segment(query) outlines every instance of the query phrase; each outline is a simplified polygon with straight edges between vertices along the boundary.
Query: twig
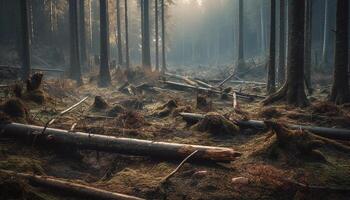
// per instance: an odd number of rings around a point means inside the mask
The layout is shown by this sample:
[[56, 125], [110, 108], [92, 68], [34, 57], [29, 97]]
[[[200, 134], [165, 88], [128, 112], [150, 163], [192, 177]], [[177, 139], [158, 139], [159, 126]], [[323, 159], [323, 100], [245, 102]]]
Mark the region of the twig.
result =
[[197, 150], [195, 151], [188, 156], [179, 164], [177, 168], [164, 178], [161, 182], [162, 183], [164, 183], [168, 181], [181, 167], [185, 164], [188, 159], [189, 159], [199, 151]]

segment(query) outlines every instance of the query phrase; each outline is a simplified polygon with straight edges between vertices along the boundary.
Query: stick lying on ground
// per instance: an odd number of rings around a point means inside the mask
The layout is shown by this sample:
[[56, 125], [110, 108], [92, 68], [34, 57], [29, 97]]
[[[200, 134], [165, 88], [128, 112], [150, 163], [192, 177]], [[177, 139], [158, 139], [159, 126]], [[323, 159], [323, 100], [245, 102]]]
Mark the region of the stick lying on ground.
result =
[[34, 175], [23, 173], [17, 173], [12, 171], [4, 170], [0, 170], [1, 173], [4, 173], [12, 176], [17, 177], [28, 180], [30, 184], [33, 184], [54, 189], [57, 191], [62, 191], [85, 197], [97, 199], [123, 200], [144, 200], [144, 199], [119, 193], [111, 192], [104, 190], [96, 188], [70, 182], [49, 177]]
[[64, 130], [48, 128], [46, 129], [45, 134], [40, 134], [44, 128], [44, 127], [14, 123], [7, 124], [0, 125], [0, 136], [5, 137], [13, 137], [25, 140], [31, 140], [36, 137], [37, 141], [48, 146], [54, 146], [56, 143], [60, 148], [63, 145], [76, 147], [83, 149], [109, 152], [133, 155], [146, 156], [151, 156], [159, 158], [168, 159], [177, 158], [182, 159], [194, 151], [198, 150], [197, 154], [193, 156], [194, 159], [199, 160], [208, 161], [229, 162], [234, 160], [242, 154], [230, 148], [195, 145], [173, 143], [159, 142], [127, 138], [122, 138], [110, 136], [91, 134], [80, 132], [71, 132]]
[[185, 164], [188, 159], [189, 159], [199, 151], [197, 150], [195, 151], [188, 156], [179, 164], [177, 168], [164, 178], [161, 182], [162, 183], [164, 183], [168, 181], [181, 167]]
[[[229, 81], [229, 83], [242, 84], [246, 84], [261, 85], [266, 85], [266, 83], [253, 81], [237, 80], [233, 80]], [[221, 81], [222, 80], [216, 79], [212, 79], [208, 81], [210, 82], [217, 83]]]
[[[56, 69], [40, 68], [34, 68], [30, 69], [33, 71], [52, 72], [62, 73], [66, 72], [64, 70]], [[0, 65], [0, 69], [3, 68], [8, 69], [12, 69], [19, 70], [22, 68], [20, 67], [11, 66], [5, 65]]]
[[[345, 140], [350, 140], [350, 130], [344, 129], [335, 128], [331, 128], [312, 126], [296, 125], [288, 124], [289, 127], [293, 129], [300, 129], [309, 131], [317, 135], [328, 138], [332, 139]], [[266, 126], [263, 121], [253, 120], [248, 120], [246, 121], [242, 120], [236, 122], [238, 126], [242, 127], [251, 128], [262, 130], [266, 130]], [[180, 117], [181, 115], [183, 117], [185, 121], [196, 122], [200, 121], [200, 120], [204, 119], [205, 115], [193, 113], [180, 113]]]

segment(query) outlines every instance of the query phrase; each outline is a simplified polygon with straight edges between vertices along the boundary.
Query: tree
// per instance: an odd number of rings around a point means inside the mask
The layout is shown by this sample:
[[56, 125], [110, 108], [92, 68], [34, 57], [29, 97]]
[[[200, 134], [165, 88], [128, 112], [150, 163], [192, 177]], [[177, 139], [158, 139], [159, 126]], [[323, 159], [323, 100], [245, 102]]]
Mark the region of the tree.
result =
[[165, 72], [167, 70], [166, 61], [166, 52], [165, 47], [166, 43], [165, 38], [165, 1], [163, 0], [161, 0], [161, 4], [162, 8], [161, 6], [162, 13], [161, 17], [162, 29], [162, 72]]
[[143, 11], [143, 32], [142, 49], [143, 53], [142, 62], [144, 68], [146, 69], [150, 69], [151, 68], [151, 64], [150, 45], [150, 32], [149, 13], [149, 0], [143, 0], [143, 7], [142, 5]]
[[276, 15], [276, 0], [271, 0], [271, 17], [270, 31], [270, 47], [269, 58], [268, 73], [267, 90], [268, 94], [271, 94], [275, 92], [275, 55], [276, 47], [275, 49], [276, 35], [275, 27]]
[[328, 49], [329, 31], [329, 13], [328, 6], [329, 2], [328, 0], [324, 0], [325, 9], [324, 14], [324, 28], [323, 39], [322, 56], [322, 60], [321, 64], [324, 66], [326, 66], [328, 63]]
[[243, 0], [239, 0], [239, 9], [238, 26], [238, 30], [239, 28], [238, 35], [238, 64], [237, 68], [239, 72], [240, 71], [244, 68], [245, 64], [244, 59], [244, 22], [243, 17], [244, 7]]
[[280, 30], [279, 34], [280, 38], [279, 43], [279, 56], [278, 75], [278, 81], [279, 85], [283, 85], [283, 84], [285, 80], [285, 57], [286, 51], [285, 47], [286, 45], [285, 36], [286, 32], [285, 27], [285, 4], [285, 0], [280, 0], [280, 22], [279, 20], [280, 26]]
[[288, 104], [297, 106], [302, 107], [308, 105], [308, 101], [306, 97], [304, 85], [304, 32], [305, 10], [305, 0], [289, 0], [288, 3], [288, 31], [289, 29], [288, 38], [288, 49], [287, 72], [287, 77], [285, 82], [283, 86], [277, 92], [270, 96], [266, 98], [262, 103], [267, 104], [280, 100], [286, 100]]
[[79, 0], [79, 33], [80, 45], [81, 61], [82, 67], [85, 69], [87, 69], [88, 65], [87, 57], [86, 38], [85, 18], [85, 0]]
[[305, 41], [304, 58], [305, 78], [305, 83], [309, 93], [312, 93], [311, 78], [311, 55], [312, 35], [312, 0], [306, 0], [305, 2], [306, 6], [305, 23]]
[[117, 40], [118, 56], [118, 65], [121, 66], [123, 65], [123, 59], [122, 44], [121, 23], [121, 15], [120, 0], [117, 0], [116, 4], [117, 16]]
[[108, 0], [100, 0], [100, 52], [100, 57], [101, 62], [100, 65], [99, 82], [99, 86], [102, 87], [106, 87], [110, 86], [111, 82], [111, 78], [109, 68], [109, 29], [108, 8]]
[[342, 104], [350, 102], [349, 82], [348, 77], [348, 66], [349, 62], [348, 53], [348, 34], [349, 20], [348, 16], [349, 10], [349, 0], [337, 0], [336, 24], [336, 34], [335, 55], [333, 81], [332, 89], [330, 99], [333, 102], [337, 104]]
[[79, 45], [78, 24], [78, 5], [79, 1], [69, 1], [69, 11], [70, 31], [70, 66], [69, 77], [72, 79], [77, 81], [78, 85], [80, 85], [83, 83], [81, 71]]
[[125, 7], [124, 5], [125, 11], [125, 42], [126, 58], [126, 68], [128, 69], [130, 68], [130, 64], [129, 47], [129, 38], [128, 21], [128, 9], [127, 0], [125, 0]]
[[158, 23], [159, 21], [158, 17], [159, 19], [158, 10], [158, 0], [155, 0], [155, 49], [156, 65], [156, 71], [159, 71], [159, 27]]
[[30, 51], [31, 46], [29, 22], [29, 15], [30, 17], [29, 10], [29, 2], [27, 1], [22, 1], [24, 0], [20, 1], [21, 24], [21, 28], [22, 42], [21, 48], [22, 68], [22, 80], [26, 80], [30, 77], [31, 67], [31, 49]]

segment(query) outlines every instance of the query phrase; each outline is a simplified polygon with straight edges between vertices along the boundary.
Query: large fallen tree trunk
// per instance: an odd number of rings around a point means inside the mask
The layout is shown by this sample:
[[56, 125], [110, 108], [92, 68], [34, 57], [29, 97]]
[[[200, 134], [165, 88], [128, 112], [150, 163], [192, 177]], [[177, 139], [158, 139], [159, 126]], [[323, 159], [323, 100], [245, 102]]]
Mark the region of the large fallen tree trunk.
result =
[[[345, 140], [350, 140], [350, 130], [345, 129], [333, 128], [319, 127], [315, 126], [297, 125], [288, 124], [287, 126], [293, 129], [300, 129], [309, 131], [317, 135], [328, 138], [332, 139]], [[240, 120], [236, 122], [237, 125], [244, 128], [252, 128], [261, 130], [265, 130], [267, 128], [264, 122], [263, 121], [253, 120]], [[180, 113], [180, 114], [184, 119], [184, 120], [192, 123], [197, 122], [203, 119], [204, 119], [205, 115], [201, 114], [191, 113]]]
[[[59, 69], [40, 68], [33, 68], [30, 70], [35, 71], [50, 72], [63, 73], [66, 71]], [[0, 69], [8, 69], [21, 70], [21, 68], [20, 67], [12, 66], [4, 65], [0, 65]]]
[[0, 125], [0, 136], [11, 137], [32, 141], [36, 137], [35, 141], [44, 144], [46, 146], [59, 145], [59, 147], [66, 146], [76, 147], [82, 149], [101, 151], [133, 155], [145, 156], [149, 156], [166, 159], [177, 158], [182, 159], [184, 158], [194, 151], [198, 150], [198, 153], [193, 158], [197, 160], [215, 161], [222, 162], [229, 162], [234, 160], [242, 154], [230, 148], [216, 147], [184, 144], [160, 142], [127, 138], [122, 138], [110, 136], [91, 134], [80, 132], [72, 132], [64, 130], [48, 128], [46, 129], [44, 134], [42, 134], [44, 127], [14, 123], [9, 124]]
[[144, 200], [144, 199], [119, 193], [111, 192], [96, 188], [80, 184], [70, 182], [49, 177], [34, 175], [23, 173], [17, 173], [12, 171], [4, 170], [0, 170], [0, 172], [6, 174], [28, 180], [30, 184], [32, 184], [44, 187], [48, 187], [56, 190], [56, 192], [66, 192], [84, 197], [95, 199], [99, 199], [120, 200]]
[[[163, 83], [175, 89], [183, 89], [187, 90], [189, 89], [196, 90], [208, 93], [217, 94], [221, 95], [226, 93], [223, 92], [223, 91], [207, 88], [202, 87], [198, 87], [186, 84], [179, 83], [170, 81], [163, 81]], [[243, 99], [246, 100], [254, 100], [254, 98], [259, 97], [255, 95], [245, 94], [240, 92], [236, 92], [237, 98]], [[232, 94], [227, 94], [230, 96], [232, 96]]]

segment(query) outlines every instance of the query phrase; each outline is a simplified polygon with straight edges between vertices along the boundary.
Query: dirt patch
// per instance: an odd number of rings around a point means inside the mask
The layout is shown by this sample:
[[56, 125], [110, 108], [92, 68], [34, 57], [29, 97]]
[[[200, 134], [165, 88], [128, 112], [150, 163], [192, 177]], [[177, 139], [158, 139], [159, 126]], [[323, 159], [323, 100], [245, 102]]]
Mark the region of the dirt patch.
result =
[[223, 134], [234, 135], [238, 133], [239, 133], [239, 127], [227, 119], [223, 116], [217, 113], [211, 112], [213, 113], [208, 113], [203, 120], [202, 120], [192, 127], [192, 130], [202, 131], [211, 133], [216, 135], [219, 134]]
[[0, 110], [3, 114], [2, 117], [6, 122], [6, 119], [10, 119], [11, 121], [23, 123], [27, 123], [29, 120], [29, 113], [28, 109], [25, 105], [20, 99], [16, 98], [13, 98], [8, 100], [0, 106]]
[[119, 127], [131, 129], [140, 128], [143, 126], [147, 125], [147, 124], [144, 118], [140, 113], [133, 111], [128, 111], [124, 113], [118, 116], [118, 117], [116, 120], [117, 126]]

